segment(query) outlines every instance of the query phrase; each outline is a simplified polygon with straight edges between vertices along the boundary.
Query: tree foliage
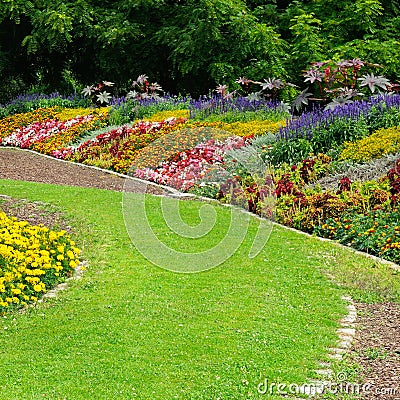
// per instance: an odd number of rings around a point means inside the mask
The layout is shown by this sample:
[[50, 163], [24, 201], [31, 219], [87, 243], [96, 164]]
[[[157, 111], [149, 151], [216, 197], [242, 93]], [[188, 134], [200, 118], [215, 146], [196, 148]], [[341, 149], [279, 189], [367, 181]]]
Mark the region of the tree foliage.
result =
[[235, 85], [236, 78], [244, 76], [257, 81], [266, 78], [284, 79], [298, 84], [302, 83], [302, 72], [313, 61], [360, 58], [383, 66], [381, 73], [392, 80], [396, 79], [400, 65], [400, 6], [396, 0], [170, 0], [65, 0], [1, 0], [0, 5], [0, 74], [3, 79], [0, 83], [0, 102], [22, 91], [33, 90], [53, 90], [70, 91], [78, 85], [90, 85], [105, 79], [115, 82], [120, 91], [129, 89], [133, 77], [146, 73], [154, 81], [160, 82], [165, 89], [175, 93], [202, 94], [220, 84]]

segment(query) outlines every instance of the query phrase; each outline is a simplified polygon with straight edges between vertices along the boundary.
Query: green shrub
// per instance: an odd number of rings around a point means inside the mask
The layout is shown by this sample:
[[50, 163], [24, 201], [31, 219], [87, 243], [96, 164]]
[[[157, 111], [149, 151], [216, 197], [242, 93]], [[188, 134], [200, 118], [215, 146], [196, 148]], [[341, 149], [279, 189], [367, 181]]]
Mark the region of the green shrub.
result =
[[314, 153], [322, 152], [326, 152], [332, 149], [336, 149], [345, 142], [361, 139], [369, 135], [369, 131], [367, 122], [363, 117], [357, 120], [353, 120], [345, 118], [336, 118], [324, 129], [317, 129], [312, 136], [311, 142], [312, 148]]

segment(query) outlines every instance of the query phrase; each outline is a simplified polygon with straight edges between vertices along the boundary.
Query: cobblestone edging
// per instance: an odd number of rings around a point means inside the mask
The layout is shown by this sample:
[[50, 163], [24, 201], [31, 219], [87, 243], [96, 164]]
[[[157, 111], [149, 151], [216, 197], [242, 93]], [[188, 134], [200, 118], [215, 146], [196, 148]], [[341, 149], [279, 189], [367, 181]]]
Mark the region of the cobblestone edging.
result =
[[[351, 296], [342, 296], [342, 299], [348, 302], [347, 307], [348, 313], [340, 322], [340, 328], [337, 329], [338, 339], [337, 346], [329, 349], [328, 358], [332, 359], [333, 362], [341, 361], [343, 359], [343, 355], [351, 349], [356, 333], [355, 325], [357, 317], [357, 311]], [[311, 380], [308, 383], [298, 387], [298, 393], [312, 397], [324, 393], [325, 389], [334, 384], [336, 385], [342, 381], [342, 377], [336, 376], [331, 368], [333, 366], [329, 362], [325, 363], [321, 363], [321, 368], [315, 371], [316, 374], [322, 378]]]

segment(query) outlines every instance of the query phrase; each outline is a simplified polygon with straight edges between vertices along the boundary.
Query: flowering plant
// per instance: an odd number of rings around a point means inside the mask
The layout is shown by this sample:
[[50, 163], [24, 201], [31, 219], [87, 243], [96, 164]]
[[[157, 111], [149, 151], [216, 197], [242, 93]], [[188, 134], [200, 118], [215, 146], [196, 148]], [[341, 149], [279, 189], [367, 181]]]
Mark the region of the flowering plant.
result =
[[19, 221], [14, 217], [10, 217], [0, 210], [0, 314], [10, 309], [20, 307], [36, 301], [49, 289], [71, 275], [79, 263], [79, 257], [80, 251], [64, 230], [58, 231], [51, 230], [41, 225], [34, 226], [25, 221]]
[[[333, 100], [331, 104], [326, 105], [326, 109], [333, 109], [339, 105], [345, 104], [356, 98], [360, 99], [366, 95], [363, 91], [363, 87], [368, 87], [370, 92], [368, 94], [375, 93], [375, 91], [386, 91], [390, 90], [392, 86], [389, 80], [382, 76], [376, 76], [372, 73], [366, 73], [360, 77], [360, 72], [363, 67], [371, 67], [376, 68], [382, 66], [357, 59], [351, 60], [342, 60], [338, 62], [326, 61], [312, 63], [310, 68], [304, 72], [304, 83], [316, 84], [319, 92], [319, 98], [313, 98], [313, 100], [318, 100], [324, 103], [329, 99]], [[306, 88], [298, 97], [295, 101], [296, 108], [299, 110], [302, 104], [307, 105], [311, 94]]]
[[134, 175], [140, 178], [145, 179], [162, 184], [168, 185], [180, 190], [187, 191], [204, 178], [212, 167], [219, 164], [223, 164], [223, 154], [226, 149], [239, 148], [245, 145], [245, 141], [243, 138], [231, 137], [222, 142], [211, 139], [204, 143], [197, 144], [193, 149], [187, 150], [180, 152], [170, 159], [161, 163], [160, 165], [153, 169], [149, 168], [136, 169]]
[[376, 256], [380, 256], [397, 263], [400, 261], [400, 220], [398, 211], [394, 210], [390, 212], [380, 210], [376, 210], [365, 214], [352, 214], [346, 213], [333, 219], [327, 219], [325, 223], [315, 227], [314, 231], [317, 235], [335, 240], [361, 251], [365, 251]]
[[147, 75], [142, 74], [138, 76], [138, 78], [132, 82], [132, 86], [133, 90], [129, 92], [125, 98], [130, 99], [138, 100], [150, 98], [155, 99], [159, 99], [159, 93], [157, 92], [162, 92], [162, 88], [157, 82], [151, 83], [147, 80], [149, 79]]
[[111, 93], [107, 92], [107, 88], [114, 86], [114, 82], [103, 81], [103, 82], [85, 87], [82, 91], [82, 94], [86, 97], [90, 98], [93, 104], [97, 106], [105, 105], [109, 104], [112, 97]]

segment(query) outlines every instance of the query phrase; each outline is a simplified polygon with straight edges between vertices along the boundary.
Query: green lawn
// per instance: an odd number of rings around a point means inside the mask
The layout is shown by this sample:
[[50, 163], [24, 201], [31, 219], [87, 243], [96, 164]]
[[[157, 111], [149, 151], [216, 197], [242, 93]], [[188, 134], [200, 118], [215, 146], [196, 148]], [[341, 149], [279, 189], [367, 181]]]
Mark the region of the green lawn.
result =
[[[341, 296], [350, 292], [366, 298], [366, 291], [352, 288], [357, 280], [364, 281], [372, 269], [378, 277], [376, 282], [390, 282], [367, 289], [370, 298], [397, 298], [397, 288], [392, 285], [393, 274], [385, 267], [376, 268], [376, 263], [351, 252], [280, 227], [275, 227], [265, 248], [253, 259], [247, 258], [259, 222], [252, 217], [245, 240], [233, 256], [217, 267], [201, 273], [185, 274], [171, 272], [153, 265], [137, 252], [129, 237], [124, 224], [121, 193], [109, 191], [0, 180], [0, 193], [59, 206], [74, 223], [76, 244], [83, 249], [83, 256], [91, 264], [82, 279], [73, 282], [68, 290], [28, 311], [1, 318], [0, 383], [0, 398], [9, 400], [52, 399], [161, 399], [268, 399], [267, 395], [257, 394], [257, 385], [267, 378], [269, 382], [303, 383], [310, 377], [320, 361], [326, 360], [327, 349], [335, 344], [337, 323], [346, 311]], [[201, 249], [215, 244], [226, 232], [222, 228], [196, 240], [176, 236], [167, 237], [167, 226], [159, 218], [159, 198], [149, 197], [149, 220], [157, 221], [157, 236], [179, 249]], [[193, 201], [180, 201], [179, 208], [183, 219], [192, 226], [199, 222], [198, 213], [201, 203]], [[229, 224], [230, 212], [226, 207], [214, 206], [219, 227]], [[335, 285], [323, 274], [327, 271], [338, 274], [345, 286]]]

